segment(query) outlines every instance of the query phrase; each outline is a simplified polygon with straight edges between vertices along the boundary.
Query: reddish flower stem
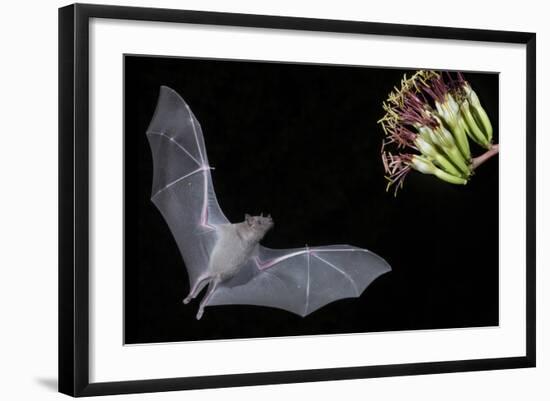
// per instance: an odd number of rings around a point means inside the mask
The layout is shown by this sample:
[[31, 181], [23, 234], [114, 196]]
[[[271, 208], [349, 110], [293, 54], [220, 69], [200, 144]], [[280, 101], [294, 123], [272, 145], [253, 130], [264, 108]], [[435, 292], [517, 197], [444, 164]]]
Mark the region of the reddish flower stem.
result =
[[488, 160], [499, 153], [499, 144], [495, 144], [490, 147], [491, 148], [481, 155], [472, 159], [472, 169], [476, 170], [475, 169]]

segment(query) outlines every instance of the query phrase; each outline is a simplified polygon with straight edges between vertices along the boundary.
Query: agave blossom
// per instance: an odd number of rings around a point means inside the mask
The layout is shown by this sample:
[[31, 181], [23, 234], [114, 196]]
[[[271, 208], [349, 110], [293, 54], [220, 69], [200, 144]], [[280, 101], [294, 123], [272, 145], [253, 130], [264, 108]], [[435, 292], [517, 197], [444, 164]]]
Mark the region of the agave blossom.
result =
[[[433, 175], [442, 180], [452, 184], [466, 185], [476, 167], [498, 153], [498, 145], [492, 144], [493, 130], [489, 117], [482, 106], [477, 95], [460, 72], [453, 75], [449, 72], [442, 73], [428, 70], [417, 71], [410, 79], [405, 75], [401, 82], [400, 88], [395, 87], [383, 104], [385, 115], [379, 120], [385, 135], [383, 142], [381, 154], [388, 183], [387, 189], [394, 185], [395, 193], [403, 186], [404, 180], [411, 170]], [[486, 149], [486, 153], [472, 159], [470, 145], [471, 141]]]

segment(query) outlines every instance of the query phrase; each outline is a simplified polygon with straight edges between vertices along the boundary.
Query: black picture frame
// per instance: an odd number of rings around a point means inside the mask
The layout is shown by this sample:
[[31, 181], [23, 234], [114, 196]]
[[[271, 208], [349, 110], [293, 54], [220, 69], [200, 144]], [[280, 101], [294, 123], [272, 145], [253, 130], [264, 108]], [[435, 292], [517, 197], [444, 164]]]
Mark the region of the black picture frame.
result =
[[[59, 9], [59, 391], [72, 396], [86, 396], [272, 384], [456, 372], [534, 367], [536, 363], [535, 270], [536, 222], [535, 209], [535, 178], [536, 64], [536, 33], [470, 29], [332, 20], [179, 10], [79, 4], [74, 4]], [[526, 46], [526, 203], [526, 355], [515, 357], [371, 366], [189, 377], [113, 382], [90, 383], [89, 376], [89, 180], [89, 74], [89, 23], [91, 18], [152, 21], [212, 25], [361, 34], [522, 44]]]

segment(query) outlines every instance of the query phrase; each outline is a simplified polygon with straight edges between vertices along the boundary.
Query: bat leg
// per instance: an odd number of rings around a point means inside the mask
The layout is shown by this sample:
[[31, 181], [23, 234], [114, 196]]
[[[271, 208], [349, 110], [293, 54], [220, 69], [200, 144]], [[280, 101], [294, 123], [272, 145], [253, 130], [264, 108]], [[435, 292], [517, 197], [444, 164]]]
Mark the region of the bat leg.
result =
[[202, 317], [204, 312], [204, 308], [207, 304], [214, 292], [216, 288], [220, 281], [221, 280], [217, 277], [210, 281], [208, 289], [206, 294], [203, 298], [200, 303], [198, 312], [195, 319], [200, 320]]
[[183, 301], [184, 304], [187, 304], [199, 294], [206, 285], [207, 284], [211, 281], [211, 277], [206, 277], [197, 281], [195, 284], [191, 289], [188, 295]]

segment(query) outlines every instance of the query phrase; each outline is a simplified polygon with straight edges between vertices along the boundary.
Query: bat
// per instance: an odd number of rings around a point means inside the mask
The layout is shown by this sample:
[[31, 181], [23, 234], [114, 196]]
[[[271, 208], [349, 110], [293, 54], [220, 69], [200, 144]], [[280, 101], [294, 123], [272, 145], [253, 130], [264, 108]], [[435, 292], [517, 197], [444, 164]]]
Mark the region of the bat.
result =
[[339, 299], [357, 297], [379, 276], [391, 270], [389, 264], [379, 256], [368, 250], [348, 245], [317, 246], [289, 249], [270, 249], [259, 243], [274, 224], [272, 216], [252, 216], [246, 213], [243, 222], [232, 224], [223, 214], [215, 194], [201, 126], [188, 105], [178, 93], [166, 86], [161, 86], [156, 109], [146, 133], [152, 153], [153, 164], [152, 201], [164, 218], [176, 242], [188, 272], [190, 290], [183, 302], [187, 304], [207, 287], [205, 294], [201, 300], [196, 318], [201, 319], [205, 307], [219, 305], [256, 305], [283, 309], [303, 317], [326, 305]]

